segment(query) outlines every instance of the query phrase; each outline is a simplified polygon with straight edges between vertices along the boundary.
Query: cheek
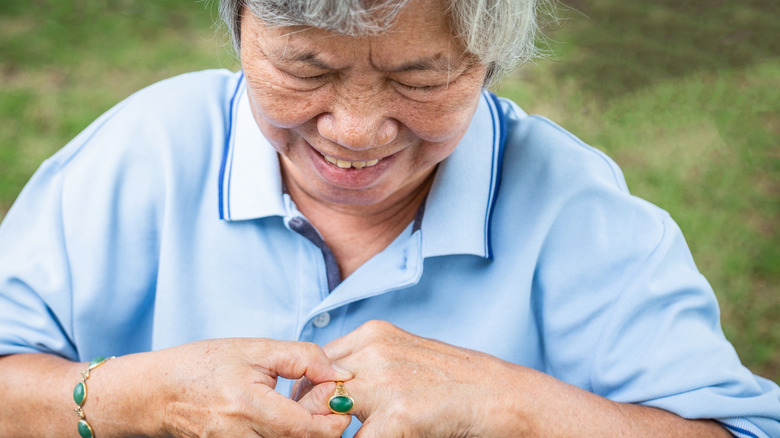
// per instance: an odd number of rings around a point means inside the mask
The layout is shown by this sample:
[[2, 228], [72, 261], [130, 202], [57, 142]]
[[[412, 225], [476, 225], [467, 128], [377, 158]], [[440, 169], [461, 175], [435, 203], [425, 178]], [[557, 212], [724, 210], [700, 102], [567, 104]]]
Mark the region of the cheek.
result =
[[410, 120], [406, 125], [422, 139], [428, 142], [432, 142], [437, 143], [457, 141], [462, 137], [468, 128], [471, 119], [470, 114], [454, 113], [448, 111], [440, 113], [430, 112], [425, 113], [422, 117], [416, 120]]
[[447, 142], [453, 142], [457, 143], [467, 130], [478, 104], [480, 93], [470, 93], [466, 96], [454, 96], [450, 93], [445, 97], [434, 102], [416, 103], [406, 109], [402, 122], [418, 136], [425, 141], [438, 143]]
[[313, 102], [312, 92], [306, 92], [294, 91], [281, 87], [271, 80], [245, 71], [247, 86], [247, 91], [253, 116], [258, 126], [266, 138], [278, 152], [289, 156], [291, 146], [298, 141], [299, 132], [306, 129], [305, 125], [314, 123], [315, 117], [321, 112]]
[[244, 72], [247, 83], [247, 88], [255, 118], [263, 118], [267, 123], [280, 128], [291, 128], [299, 126], [316, 117], [322, 110], [321, 104], [324, 100], [320, 90], [307, 91], [295, 90], [285, 87], [283, 79], [268, 70], [267, 66], [259, 65], [248, 65], [244, 64]]
[[449, 87], [439, 95], [432, 95], [428, 101], [416, 103], [417, 108], [413, 111], [409, 123], [414, 125], [420, 137], [431, 142], [458, 142], [467, 131], [482, 95], [482, 83], [484, 76], [484, 67], [478, 66], [469, 70], [462, 76], [450, 83]]
[[415, 168], [420, 169], [427, 169], [438, 164], [449, 156], [455, 149], [458, 143], [459, 138], [443, 142], [428, 142], [421, 144], [413, 159]]

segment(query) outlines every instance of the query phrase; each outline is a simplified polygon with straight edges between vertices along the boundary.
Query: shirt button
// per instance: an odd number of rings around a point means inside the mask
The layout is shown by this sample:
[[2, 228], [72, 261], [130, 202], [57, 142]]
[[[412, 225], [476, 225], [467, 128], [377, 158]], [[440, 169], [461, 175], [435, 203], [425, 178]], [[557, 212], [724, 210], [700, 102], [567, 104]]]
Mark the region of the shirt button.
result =
[[322, 328], [327, 326], [329, 323], [331, 319], [329, 312], [324, 312], [315, 317], [313, 321], [313, 325], [318, 328]]

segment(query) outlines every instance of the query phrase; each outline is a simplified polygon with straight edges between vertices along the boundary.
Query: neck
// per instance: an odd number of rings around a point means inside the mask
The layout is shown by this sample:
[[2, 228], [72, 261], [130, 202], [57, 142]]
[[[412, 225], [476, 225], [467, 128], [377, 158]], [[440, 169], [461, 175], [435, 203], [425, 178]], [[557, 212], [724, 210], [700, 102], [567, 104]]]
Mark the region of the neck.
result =
[[430, 190], [435, 172], [431, 172], [421, 183], [402, 194], [377, 205], [347, 205], [323, 202], [313, 198], [299, 186], [285, 179], [289, 193], [298, 208], [319, 231], [336, 258], [343, 279], [348, 277], [359, 267], [390, 244], [414, 219], [420, 206]]

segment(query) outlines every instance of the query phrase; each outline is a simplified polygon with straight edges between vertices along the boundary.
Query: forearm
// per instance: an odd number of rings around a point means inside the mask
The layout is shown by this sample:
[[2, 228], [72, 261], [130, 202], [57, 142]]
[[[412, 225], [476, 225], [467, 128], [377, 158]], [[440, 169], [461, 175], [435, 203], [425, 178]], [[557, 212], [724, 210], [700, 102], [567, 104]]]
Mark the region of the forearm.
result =
[[618, 403], [558, 380], [543, 373], [512, 365], [508, 365], [513, 371], [508, 374], [513, 390], [506, 392], [504, 398], [491, 408], [496, 419], [492, 426], [499, 427], [489, 435], [498, 436], [518, 435], [518, 431], [526, 432], [520, 436], [537, 437], [605, 436], [638, 438], [647, 437], [683, 437], [688, 438], [703, 437], [712, 438], [733, 436], [718, 423], [710, 420], [688, 420], [666, 411], [641, 405]]
[[[0, 436], [27, 437], [68, 437], [77, 436], [78, 415], [74, 412], [73, 388], [81, 380], [81, 371], [86, 368], [87, 364], [73, 362], [48, 354], [21, 354], [0, 357], [0, 391], [3, 395], [3, 407], [0, 411]], [[137, 434], [154, 435], [154, 418], [150, 418], [142, 404], [150, 402], [149, 395], [143, 391], [153, 392], [155, 388], [149, 387], [150, 381], [140, 372], [138, 357], [128, 356], [113, 360], [93, 370], [87, 382], [87, 399], [83, 407], [87, 420], [99, 437], [104, 438]]]
[[[335, 371], [322, 349], [312, 343], [237, 338], [199, 341], [162, 350], [118, 357], [92, 370], [87, 381], [88, 394], [83, 409], [89, 423], [99, 438], [130, 436], [324, 436], [340, 436], [349, 424], [349, 417], [322, 412], [325, 405], [312, 412], [274, 391], [278, 376], [290, 379], [307, 378], [317, 383], [350, 380], [353, 375]], [[48, 355], [28, 354], [0, 358], [0, 391], [9, 396], [3, 400], [11, 409], [0, 409], [0, 436], [27, 437], [71, 437], [76, 435], [78, 418], [74, 411], [73, 390], [87, 364], [71, 362]]]

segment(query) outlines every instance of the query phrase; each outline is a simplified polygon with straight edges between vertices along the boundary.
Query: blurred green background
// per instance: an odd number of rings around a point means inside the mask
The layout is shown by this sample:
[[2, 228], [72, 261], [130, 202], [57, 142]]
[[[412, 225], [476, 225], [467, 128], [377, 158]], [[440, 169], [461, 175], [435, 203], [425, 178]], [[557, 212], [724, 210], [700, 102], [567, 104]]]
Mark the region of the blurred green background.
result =
[[[529, 112], [545, 115], [613, 157], [623, 169], [632, 192], [669, 210], [684, 232], [698, 265], [713, 285], [721, 304], [724, 330], [749, 369], [780, 382], [780, 72], [780, 3], [776, 0], [656, 0], [648, 3], [619, 0], [568, 0], [559, 7], [560, 22], [547, 26], [548, 41], [540, 45], [549, 55], [535, 63], [522, 67], [495, 88], [498, 94], [513, 98]], [[24, 1], [0, 0], [0, 219], [39, 164], [104, 111], [139, 88], [175, 74], [206, 68], [239, 68], [217, 19], [216, 3], [191, 0], [34, 0]]]

